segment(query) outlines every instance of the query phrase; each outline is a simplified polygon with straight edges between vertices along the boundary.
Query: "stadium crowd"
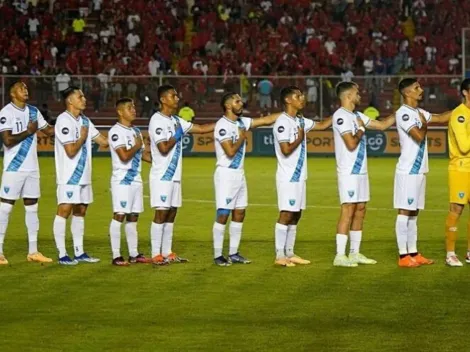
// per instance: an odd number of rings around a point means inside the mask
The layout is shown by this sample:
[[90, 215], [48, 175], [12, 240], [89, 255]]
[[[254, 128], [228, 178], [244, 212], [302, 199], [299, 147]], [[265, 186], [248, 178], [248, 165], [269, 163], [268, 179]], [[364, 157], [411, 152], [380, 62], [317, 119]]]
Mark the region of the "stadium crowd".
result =
[[91, 75], [157, 75], [161, 72], [183, 75], [227, 75], [231, 74], [262, 75], [284, 74], [315, 75], [324, 74], [371, 75], [394, 74], [407, 70], [419, 74], [457, 74], [460, 69], [459, 61], [461, 28], [470, 22], [470, 2], [463, 0], [332, 0], [296, 0], [294, 7], [289, 0], [148, 0], [62, 0], [2, 0], [0, 10], [0, 54], [2, 74], [56, 75], [60, 73]]

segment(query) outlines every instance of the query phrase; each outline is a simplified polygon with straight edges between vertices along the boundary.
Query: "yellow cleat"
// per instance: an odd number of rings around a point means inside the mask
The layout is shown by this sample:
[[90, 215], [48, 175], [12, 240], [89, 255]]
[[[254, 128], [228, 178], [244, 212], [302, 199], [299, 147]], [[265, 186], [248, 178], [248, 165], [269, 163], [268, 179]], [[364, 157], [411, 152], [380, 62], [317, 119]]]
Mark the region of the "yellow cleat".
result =
[[2, 254], [0, 254], [0, 265], [8, 265], [9, 263], [5, 256]]
[[298, 256], [294, 255], [293, 257], [289, 257], [288, 260], [292, 263], [302, 265], [307, 265], [311, 263], [310, 261], [302, 258]]
[[280, 259], [276, 259], [274, 264], [279, 266], [290, 267], [295, 267], [296, 265], [287, 258], [278, 258]]
[[33, 262], [46, 263], [50, 263], [54, 261], [51, 258], [45, 257], [42, 253], [38, 252], [32, 254], [28, 254], [27, 259], [28, 262]]

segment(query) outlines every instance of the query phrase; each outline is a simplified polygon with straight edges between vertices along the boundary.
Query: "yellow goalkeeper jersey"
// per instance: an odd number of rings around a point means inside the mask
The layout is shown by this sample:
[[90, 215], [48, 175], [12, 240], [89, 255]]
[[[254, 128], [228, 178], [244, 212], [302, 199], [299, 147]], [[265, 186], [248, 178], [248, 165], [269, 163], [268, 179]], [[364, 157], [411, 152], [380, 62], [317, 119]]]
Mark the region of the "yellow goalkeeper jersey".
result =
[[470, 108], [463, 104], [461, 104], [453, 110], [449, 123], [448, 133], [449, 153], [450, 159], [449, 166], [449, 170], [461, 171], [466, 172], [470, 172]]

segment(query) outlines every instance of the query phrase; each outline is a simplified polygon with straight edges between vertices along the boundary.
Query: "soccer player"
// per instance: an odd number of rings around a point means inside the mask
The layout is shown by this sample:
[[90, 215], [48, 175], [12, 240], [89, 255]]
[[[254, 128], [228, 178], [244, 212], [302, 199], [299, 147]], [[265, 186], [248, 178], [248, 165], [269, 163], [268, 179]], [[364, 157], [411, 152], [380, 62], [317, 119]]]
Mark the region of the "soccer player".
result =
[[[351, 82], [340, 82], [336, 87], [336, 94], [342, 106], [333, 114], [333, 126], [339, 195], [341, 206], [340, 216], [337, 224], [336, 245], [336, 254], [333, 265], [343, 267], [356, 267], [360, 264], [376, 264], [375, 260], [368, 258], [359, 252], [362, 239], [363, 224], [366, 211], [366, 204], [369, 200], [369, 183], [367, 165], [367, 153], [365, 129], [385, 130], [395, 123], [395, 114], [382, 121], [369, 119], [365, 114], [355, 111], [361, 100], [358, 84]], [[349, 256], [346, 255], [346, 248], [349, 234], [350, 250]]]
[[[213, 226], [214, 263], [220, 266], [228, 266], [234, 263], [248, 264], [252, 262], [245, 258], [238, 252], [247, 202], [247, 188], [244, 170], [244, 161], [246, 146], [246, 131], [262, 126], [272, 125], [280, 114], [276, 114], [254, 119], [242, 117], [243, 107], [242, 97], [233, 92], [229, 92], [222, 97], [221, 106], [225, 115], [217, 121], [214, 133], [216, 156], [217, 160], [214, 178], [217, 214]], [[222, 256], [225, 228], [231, 212], [232, 217], [229, 229], [230, 241], [228, 258]]]
[[275, 265], [292, 267], [298, 264], [303, 265], [310, 264], [310, 262], [294, 254], [294, 249], [298, 223], [301, 217], [302, 210], [306, 209], [306, 189], [307, 169], [306, 154], [307, 150], [306, 139], [307, 132], [313, 129], [318, 130], [323, 130], [331, 126], [331, 119], [316, 123], [312, 120], [304, 118], [300, 113], [306, 103], [305, 95], [298, 87], [290, 86], [282, 89], [280, 95], [280, 101], [285, 110], [277, 119], [273, 127], [275, 151], [277, 159], [277, 166], [276, 181], [279, 212], [279, 217], [275, 226], [275, 244], [276, 256]]
[[[91, 160], [91, 146], [92, 140], [104, 148], [108, 146], [106, 138], [100, 134], [93, 124], [83, 113], [86, 107], [86, 99], [83, 93], [78, 87], [71, 86], [61, 92], [66, 106], [66, 111], [57, 117], [55, 128], [55, 158], [58, 206], [53, 226], [54, 237], [59, 254], [59, 265], [75, 265], [81, 262], [95, 263], [100, 260], [89, 256], [84, 251], [83, 245], [84, 231], [84, 219], [89, 204], [93, 203], [93, 194], [91, 182], [92, 165]], [[71, 229], [75, 256], [72, 260], [66, 252], [65, 244], [66, 222], [72, 213]]]
[[434, 264], [433, 260], [427, 259], [418, 252], [417, 245], [417, 237], [418, 233], [417, 222], [419, 210], [424, 209], [425, 199], [426, 174], [428, 171], [427, 126], [429, 122], [444, 123], [449, 120], [450, 112], [438, 115], [430, 113], [417, 107], [423, 96], [423, 90], [416, 78], [405, 78], [399, 82], [398, 89], [403, 98], [404, 104], [396, 111], [396, 120], [401, 152], [396, 168], [394, 186], [394, 208], [399, 210], [396, 221], [396, 234], [399, 253], [400, 257], [398, 263], [399, 267], [416, 267], [424, 265]]
[[[136, 117], [136, 108], [133, 100], [129, 98], [122, 98], [116, 102], [116, 109], [118, 121], [108, 132], [108, 141], [110, 146], [113, 169], [111, 180], [111, 190], [114, 216], [110, 224], [110, 236], [113, 260], [111, 264], [119, 266], [127, 266], [131, 263], [150, 263], [151, 261], [138, 252], [138, 241], [137, 224], [139, 213], [143, 212], [143, 190], [141, 174], [141, 160], [151, 163], [150, 151], [144, 151], [143, 138], [139, 129], [132, 124]], [[125, 230], [129, 253], [129, 259], [127, 262], [120, 254], [121, 232], [121, 225], [126, 219]]]
[[27, 261], [44, 262], [52, 262], [52, 259], [46, 257], [39, 252], [37, 247], [39, 226], [38, 209], [38, 200], [40, 196], [40, 177], [37, 153], [37, 143], [36, 130], [41, 130], [48, 136], [54, 135], [54, 128], [49, 126], [38, 109], [31, 105], [27, 104], [29, 97], [28, 89], [25, 83], [16, 80], [8, 89], [11, 100], [0, 112], [0, 134], [2, 139], [4, 151], [3, 166], [3, 172], [1, 184], [0, 198], [0, 264], [9, 264], [3, 253], [3, 244], [9, 221], [9, 216], [16, 201], [22, 197], [25, 209], [25, 222], [28, 234], [29, 250]]
[[[469, 123], [470, 119], [470, 79], [467, 78], [461, 83], [460, 90], [463, 100], [462, 104], [453, 110], [449, 123], [448, 135], [450, 159], [449, 166], [449, 188], [450, 206], [445, 225], [446, 231], [446, 249], [447, 253], [446, 264], [455, 267], [460, 267], [462, 264], [455, 253], [455, 244], [457, 237], [458, 222], [465, 206], [469, 202], [470, 192], [470, 137], [469, 133], [470, 127]], [[470, 220], [467, 224], [467, 237], [468, 243], [466, 259], [466, 263], [470, 263]]]
[[156, 90], [161, 109], [151, 117], [149, 125], [149, 132], [152, 160], [149, 180], [150, 186], [151, 207], [155, 209], [155, 213], [151, 228], [151, 246], [153, 264], [159, 265], [174, 262], [187, 262], [187, 259], [178, 257], [172, 250], [172, 243], [174, 223], [178, 207], [182, 206], [181, 182], [183, 145], [181, 140], [186, 133], [208, 133], [213, 131], [215, 124], [198, 125], [184, 120], [175, 114], [178, 108], [179, 97], [174, 87], [169, 85], [163, 85]]

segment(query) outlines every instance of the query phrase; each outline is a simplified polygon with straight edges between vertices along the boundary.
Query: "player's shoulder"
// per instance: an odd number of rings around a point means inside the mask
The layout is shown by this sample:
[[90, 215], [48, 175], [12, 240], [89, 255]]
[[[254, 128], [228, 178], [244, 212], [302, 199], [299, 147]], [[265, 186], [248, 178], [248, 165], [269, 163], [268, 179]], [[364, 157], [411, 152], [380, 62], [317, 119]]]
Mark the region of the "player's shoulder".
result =
[[39, 109], [35, 106], [30, 104], [26, 104], [26, 107], [29, 111], [39, 113]]
[[397, 123], [404, 123], [408, 122], [411, 118], [416, 116], [418, 113], [418, 111], [406, 105], [403, 105], [399, 107], [399, 108], [396, 112], [396, 119]]
[[285, 113], [281, 113], [279, 117], [277, 118], [275, 123], [274, 126], [281, 126], [290, 124], [291, 122], [295, 122], [294, 120]]
[[342, 108], [338, 108], [334, 113], [332, 117], [333, 121], [333, 126], [335, 126], [339, 127], [339, 128], [350, 120], [352, 115], [351, 114], [351, 113], [344, 109]]
[[151, 117], [150, 122], [150, 124], [156, 124], [160, 125], [168, 123], [172, 121], [167, 117], [166, 117], [159, 112], [157, 112]]
[[11, 103], [9, 103], [3, 107], [0, 111], [0, 113], [2, 116], [9, 117], [13, 114], [14, 110], [14, 108]]
[[470, 109], [469, 109], [463, 104], [461, 104], [455, 108], [452, 112], [451, 117], [451, 121], [456, 121], [463, 124], [469, 122], [470, 118]]

